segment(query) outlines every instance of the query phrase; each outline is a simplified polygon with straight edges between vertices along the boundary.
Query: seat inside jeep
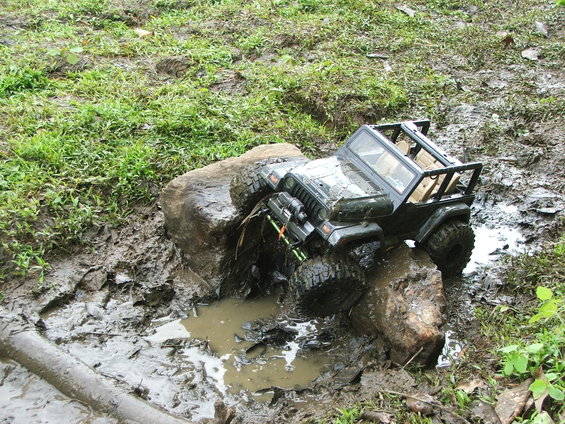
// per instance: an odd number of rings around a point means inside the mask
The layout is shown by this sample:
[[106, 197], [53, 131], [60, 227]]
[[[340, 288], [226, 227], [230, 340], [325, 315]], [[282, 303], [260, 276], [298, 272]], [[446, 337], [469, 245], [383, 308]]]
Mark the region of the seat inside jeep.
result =
[[[432, 196], [437, 193], [446, 175], [438, 175], [424, 178], [411, 195], [408, 202], [417, 203], [426, 202]], [[423, 149], [421, 149], [415, 157], [414, 160], [418, 166], [419, 166], [424, 170], [439, 169], [444, 167], [440, 162], [435, 159], [432, 155]], [[450, 194], [454, 192], [460, 177], [460, 173], [455, 173], [451, 179], [446, 189], [444, 194]]]

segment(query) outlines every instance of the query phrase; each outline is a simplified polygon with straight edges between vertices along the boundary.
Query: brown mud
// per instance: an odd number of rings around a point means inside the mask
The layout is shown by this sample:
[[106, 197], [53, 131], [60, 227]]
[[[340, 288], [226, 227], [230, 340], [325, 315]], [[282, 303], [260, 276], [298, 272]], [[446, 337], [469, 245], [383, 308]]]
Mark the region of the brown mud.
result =
[[[44, 281], [50, 289], [37, 295], [30, 291], [30, 281], [13, 282], [6, 305], [37, 327], [45, 337], [101, 374], [129, 387], [131, 392], [175, 414], [196, 421], [214, 416], [214, 403], [219, 399], [236, 411], [235, 422], [298, 422], [313, 416], [320, 416], [350, 398], [353, 403], [368, 398], [383, 388], [370, 376], [388, 366], [386, 348], [382, 340], [355, 336], [346, 317], [337, 317], [316, 323], [301, 335], [297, 325], [308, 326], [279, 308], [275, 298], [247, 301], [228, 299], [220, 302], [194, 282], [197, 277], [184, 267], [180, 254], [165, 235], [161, 210], [156, 205], [138, 211], [127, 227], [117, 230], [100, 228], [90, 234], [91, 251], [52, 259], [53, 268]], [[471, 262], [461, 279], [446, 283], [448, 303], [448, 342], [438, 365], [446, 366], [457, 359], [457, 353], [478, 336], [472, 313], [474, 303], [499, 301], [498, 292], [503, 284], [497, 275], [503, 255], [535, 249], [544, 239], [543, 229], [559, 225], [553, 214], [532, 217], [519, 205], [506, 204], [488, 185], [480, 190], [478, 206], [473, 209], [478, 242]], [[44, 383], [31, 391], [24, 389], [33, 377], [16, 365], [3, 361], [3, 374], [16, 370], [0, 387], [9, 399], [22, 399], [25, 412], [18, 415], [33, 422], [37, 414], [36, 389], [55, 402], [73, 403]], [[64, 420], [80, 422], [113, 422], [110, 418], [100, 417], [82, 405], [70, 409]], [[398, 392], [413, 392], [416, 383], [410, 379]], [[557, 193], [552, 199], [553, 204], [563, 205], [563, 197]], [[2, 413], [6, 420], [15, 413], [9, 409]], [[433, 392], [432, 387], [417, 387], [420, 392]], [[535, 223], [541, 234], [531, 230]], [[295, 355], [291, 362], [284, 356]], [[488, 167], [485, 179], [491, 177]], [[519, 226], [530, 221], [532, 226]], [[388, 373], [399, 373], [392, 368]]]

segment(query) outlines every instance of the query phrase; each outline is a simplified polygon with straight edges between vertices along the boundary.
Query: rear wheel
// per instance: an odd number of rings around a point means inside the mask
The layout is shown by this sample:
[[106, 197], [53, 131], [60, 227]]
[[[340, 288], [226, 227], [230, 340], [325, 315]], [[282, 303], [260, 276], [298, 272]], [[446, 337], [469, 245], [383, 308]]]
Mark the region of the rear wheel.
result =
[[365, 288], [365, 277], [361, 268], [348, 258], [342, 257], [328, 256], [330, 257], [316, 257], [303, 262], [292, 275], [289, 282], [291, 294], [298, 308], [303, 312], [311, 315], [322, 316], [330, 315], [342, 311], [348, 311], [361, 297]]
[[450, 277], [460, 275], [469, 261], [474, 245], [474, 234], [472, 229], [469, 224], [461, 221], [449, 221], [441, 226], [428, 239], [423, 246], [444, 277]]

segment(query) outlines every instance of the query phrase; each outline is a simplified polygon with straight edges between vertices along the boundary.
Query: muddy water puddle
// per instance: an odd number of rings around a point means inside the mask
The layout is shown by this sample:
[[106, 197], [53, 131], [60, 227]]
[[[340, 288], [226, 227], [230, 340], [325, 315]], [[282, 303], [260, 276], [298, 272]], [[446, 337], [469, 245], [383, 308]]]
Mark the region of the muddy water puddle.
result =
[[[203, 370], [208, 378], [214, 380], [217, 389], [224, 393], [238, 394], [246, 391], [259, 401], [269, 401], [272, 397], [272, 387], [279, 387], [284, 389], [307, 386], [331, 365], [332, 358], [321, 349], [310, 350], [302, 347], [314, 344], [320, 348], [319, 342], [315, 341], [318, 330], [316, 321], [297, 322], [285, 318], [277, 319], [281, 311], [274, 296], [255, 300], [225, 299], [210, 305], [200, 306], [190, 313], [188, 318], [167, 323], [156, 328], [156, 333], [146, 338], [149, 342], [158, 343], [173, 338], [182, 338], [194, 340], [198, 345], [184, 350], [183, 356], [186, 361]], [[261, 323], [270, 323], [262, 327]]]
[[475, 246], [471, 256], [471, 260], [464, 270], [464, 274], [469, 274], [476, 270], [482, 266], [487, 265], [501, 256], [508, 254], [518, 254], [524, 239], [522, 235], [518, 229], [507, 226], [502, 226], [491, 228], [484, 225], [474, 227], [475, 239]]

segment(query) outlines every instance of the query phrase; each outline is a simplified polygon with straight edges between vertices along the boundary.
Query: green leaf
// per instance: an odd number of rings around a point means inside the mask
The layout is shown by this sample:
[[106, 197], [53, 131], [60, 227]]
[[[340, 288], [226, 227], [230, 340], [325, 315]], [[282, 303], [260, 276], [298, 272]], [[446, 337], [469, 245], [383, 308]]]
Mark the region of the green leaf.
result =
[[544, 317], [548, 318], [554, 316], [557, 312], [558, 308], [557, 307], [557, 303], [554, 301], [549, 301], [545, 303], [539, 308], [539, 314], [540, 314]]
[[503, 370], [504, 375], [509, 376], [512, 374], [514, 367], [513, 363], [510, 361], [509, 361], [505, 363]]
[[517, 372], [522, 373], [526, 372], [528, 363], [528, 357], [525, 357], [527, 356], [521, 354], [517, 354], [513, 360], [513, 365]]
[[536, 314], [529, 319], [529, 324], [534, 323], [542, 319], [543, 317], [544, 316], [539, 313], [537, 314]]
[[545, 376], [548, 381], [552, 381], [556, 379], [559, 376], [555, 373], [549, 373], [545, 374]]
[[542, 286], [538, 286], [536, 290], [536, 294], [538, 298], [539, 299], [543, 301], [551, 299], [553, 295], [553, 293], [551, 289]]
[[48, 55], [52, 56], [56, 56], [60, 54], [61, 52], [61, 50], [57, 48], [50, 48], [47, 52]]
[[543, 411], [532, 420], [534, 421], [531, 421], [531, 424], [549, 424], [553, 423], [553, 422], [547, 412]]
[[540, 352], [543, 349], [544, 345], [545, 344], [539, 343], [535, 343], [525, 347], [526, 352], [533, 354]]
[[556, 387], [552, 385], [549, 385], [548, 390], [548, 392], [549, 396], [555, 400], [559, 401], [563, 401], [565, 397], [563, 391]]
[[534, 399], [536, 399], [543, 395], [545, 391], [546, 391], [548, 386], [547, 382], [544, 381], [539, 379], [537, 379], [529, 386], [529, 390], [533, 393]]
[[83, 48], [80, 46], [74, 46], [70, 48], [69, 47], [69, 51], [73, 53], [81, 53], [83, 52]]
[[518, 345], [511, 345], [498, 349], [503, 353], [509, 353], [517, 350], [518, 349]]
[[65, 58], [68, 63], [72, 65], [78, 63], [79, 59], [80, 58], [76, 55], [72, 53], [68, 53]]

